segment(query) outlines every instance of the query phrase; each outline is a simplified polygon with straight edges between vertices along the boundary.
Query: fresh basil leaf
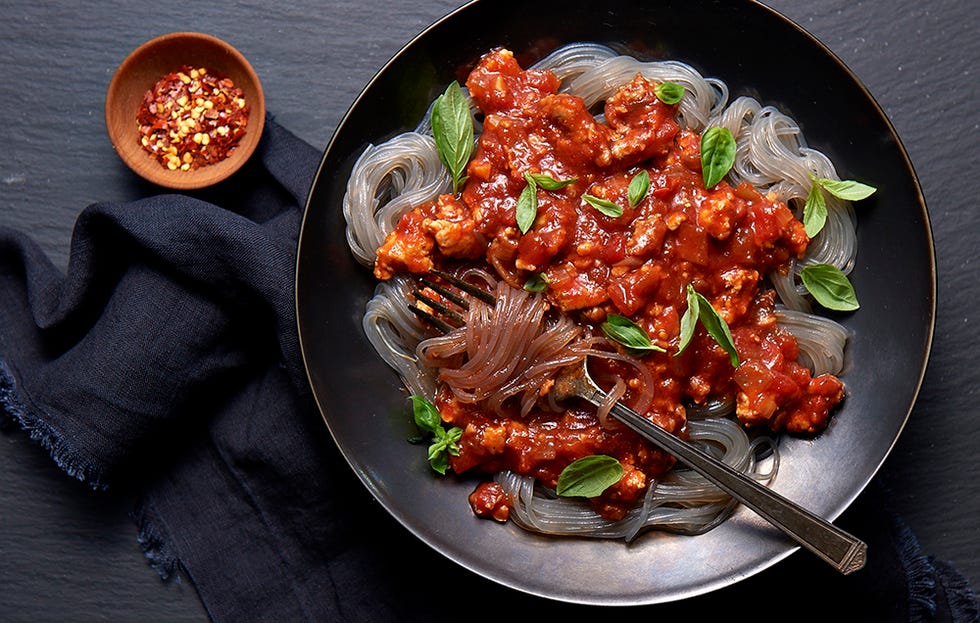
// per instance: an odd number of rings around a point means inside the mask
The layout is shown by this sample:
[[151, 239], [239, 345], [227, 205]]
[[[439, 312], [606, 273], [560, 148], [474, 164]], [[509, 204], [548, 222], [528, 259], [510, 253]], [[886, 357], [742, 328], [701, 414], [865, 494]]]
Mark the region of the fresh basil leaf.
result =
[[436, 430], [441, 428], [441, 418], [437, 409], [433, 403], [424, 396], [417, 395], [413, 395], [408, 397], [412, 401], [414, 421], [419, 428], [427, 433], [434, 434]]
[[650, 351], [665, 352], [663, 348], [653, 344], [646, 332], [638, 325], [626, 317], [616, 314], [609, 314], [606, 321], [601, 324], [600, 328], [607, 337], [631, 349], [639, 351]]
[[826, 202], [819, 184], [813, 183], [808, 194], [804, 207], [803, 216], [803, 222], [806, 234], [812, 239], [821, 231], [825, 224], [828, 212], [827, 211]]
[[525, 174], [525, 179], [530, 178], [539, 187], [549, 191], [553, 191], [561, 189], [578, 181], [577, 178], [571, 178], [559, 180], [544, 174]]
[[801, 270], [800, 275], [804, 286], [819, 304], [828, 309], [839, 311], [852, 311], [859, 308], [857, 297], [852, 285], [845, 274], [836, 267], [828, 264], [813, 264], [805, 267]]
[[579, 459], [569, 464], [560, 474], [557, 482], [556, 493], [563, 497], [583, 497], [590, 498], [599, 496], [609, 487], [615, 484], [621, 479], [624, 472], [622, 465], [616, 458], [606, 455], [591, 455]]
[[699, 308], [700, 321], [710, 336], [729, 354], [731, 363], [733, 367], [737, 368], [740, 363], [738, 354], [729, 328], [723, 317], [718, 313], [706, 298], [699, 294], [697, 294], [700, 303]]
[[430, 467], [435, 471], [441, 475], [445, 475], [449, 465], [449, 460], [448, 455], [444, 452], [430, 453], [429, 458]]
[[709, 335], [728, 353], [733, 367], [738, 367], [740, 362], [729, 327], [722, 316], [717, 312], [708, 299], [696, 291], [691, 283], [687, 285], [687, 301], [688, 307], [681, 319], [681, 330], [679, 347], [675, 357], [684, 352], [690, 343], [694, 333], [696, 323], [700, 321]]
[[453, 456], [459, 456], [460, 451], [458, 443], [463, 433], [463, 429], [459, 427], [452, 427], [447, 431], [446, 435], [447, 451]]
[[516, 213], [516, 221], [521, 232], [526, 233], [530, 230], [536, 218], [538, 209], [537, 190], [537, 184], [529, 174], [524, 174], [527, 184], [519, 196], [515, 207]]
[[674, 356], [680, 356], [689, 345], [693, 337], [700, 314], [700, 302], [693, 287], [689, 284], [687, 288], [687, 308], [682, 316], [680, 323], [680, 337], [678, 349]]
[[631, 181], [628, 188], [628, 200], [631, 207], [638, 205], [648, 194], [650, 183], [650, 177], [648, 171], [642, 170], [634, 176]]
[[431, 469], [444, 476], [449, 466], [449, 455], [458, 456], [459, 452], [458, 445], [456, 444], [463, 430], [455, 426], [449, 432], [438, 435], [433, 441], [428, 450], [428, 459]]
[[657, 84], [654, 88], [655, 94], [659, 100], [665, 104], [671, 105], [679, 103], [685, 94], [685, 88], [680, 84], [669, 82], [663, 82]]
[[[426, 433], [433, 437], [428, 449], [428, 460], [433, 470], [444, 475], [449, 465], [448, 455], [459, 456], [458, 442], [462, 434], [462, 428], [454, 427], [447, 431], [443, 427], [440, 415], [434, 404], [424, 396], [413, 395], [409, 397], [413, 404], [413, 415], [416, 425]], [[422, 442], [422, 438], [411, 438], [410, 442], [415, 443]]]
[[623, 208], [620, 206], [608, 200], [591, 195], [586, 193], [582, 195], [582, 199], [603, 214], [613, 218], [621, 216], [623, 213]]
[[705, 188], [711, 188], [720, 182], [730, 170], [734, 164], [736, 152], [736, 141], [728, 128], [714, 126], [709, 128], [702, 134], [700, 146], [701, 152], [702, 173]]
[[474, 128], [468, 100], [458, 82], [454, 81], [447, 88], [444, 93], [437, 98], [432, 109], [431, 120], [433, 135], [440, 158], [449, 171], [453, 181], [453, 193], [457, 194], [465, 178], [465, 170], [474, 150]]
[[825, 178], [816, 178], [816, 182], [824, 189], [831, 194], [843, 200], [854, 201], [865, 199], [875, 192], [877, 188], [852, 180], [844, 180], [838, 181]]
[[542, 292], [546, 290], [549, 284], [549, 281], [547, 277], [544, 273], [534, 273], [528, 277], [523, 286], [523, 289], [530, 292]]

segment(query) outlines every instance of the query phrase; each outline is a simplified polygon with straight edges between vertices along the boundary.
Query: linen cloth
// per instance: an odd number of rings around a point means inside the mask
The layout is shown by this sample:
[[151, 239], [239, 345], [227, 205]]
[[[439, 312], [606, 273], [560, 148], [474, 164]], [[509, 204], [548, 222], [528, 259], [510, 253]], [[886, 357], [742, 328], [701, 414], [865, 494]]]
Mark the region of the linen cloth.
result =
[[[553, 603], [490, 583], [444, 560], [396, 524], [361, 487], [331, 441], [308, 388], [296, 333], [293, 292], [295, 254], [303, 207], [320, 154], [268, 116], [258, 155], [229, 181], [199, 193], [157, 195], [126, 203], [97, 203], [82, 209], [75, 225], [66, 275], [57, 270], [27, 233], [0, 228], [0, 417], [9, 435], [25, 430], [67, 474], [99, 491], [114, 486], [139, 492], [135, 532], [150, 562], [164, 579], [189, 578], [213, 621], [244, 623], [255, 621], [395, 621], [488, 620], [538, 607], [573, 620], [600, 617], [598, 608]], [[869, 567], [845, 579], [828, 569], [820, 590], [842, 603], [855, 599], [854, 620], [901, 621], [977, 621], [977, 601], [970, 586], [952, 567], [925, 554], [907, 525], [887, 512], [886, 493], [873, 486], [838, 523], [870, 541]], [[768, 607], [801, 607], [792, 575], [813, 565], [802, 552], [781, 563], [784, 573], [765, 578]], [[722, 603], [734, 588], [701, 598], [700, 608]], [[637, 608], [650, 616], [671, 612], [672, 605]]]

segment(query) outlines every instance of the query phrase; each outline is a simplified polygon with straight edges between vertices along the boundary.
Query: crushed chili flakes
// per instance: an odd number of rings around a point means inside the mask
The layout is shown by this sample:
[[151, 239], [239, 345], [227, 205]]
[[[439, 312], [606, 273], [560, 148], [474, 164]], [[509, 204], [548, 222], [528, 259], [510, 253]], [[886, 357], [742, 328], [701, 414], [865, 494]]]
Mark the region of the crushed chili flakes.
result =
[[246, 132], [249, 108], [242, 90], [230, 79], [208, 70], [184, 65], [179, 71], [167, 74], [145, 93], [137, 118], [141, 146], [170, 170], [192, 170], [221, 161], [229, 155]]

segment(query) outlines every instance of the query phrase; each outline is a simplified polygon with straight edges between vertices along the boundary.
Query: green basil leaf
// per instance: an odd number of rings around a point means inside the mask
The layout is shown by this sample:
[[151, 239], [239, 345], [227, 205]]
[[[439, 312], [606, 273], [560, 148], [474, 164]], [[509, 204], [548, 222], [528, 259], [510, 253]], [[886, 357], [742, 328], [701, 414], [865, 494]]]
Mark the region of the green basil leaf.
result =
[[433, 135], [440, 158], [449, 171], [453, 181], [453, 193], [457, 194], [465, 178], [465, 170], [474, 150], [474, 128], [468, 100], [458, 82], [454, 81], [447, 88], [444, 93], [437, 98], [432, 109], [431, 118]]
[[648, 194], [650, 183], [649, 173], [645, 170], [642, 170], [634, 176], [631, 181], [628, 188], [628, 200], [631, 207], [638, 205]]
[[444, 475], [448, 469], [449, 465], [449, 454], [443, 450], [445, 449], [437, 447], [438, 443], [434, 443], [429, 450], [428, 460], [431, 468], [441, 475]]
[[854, 201], [865, 199], [875, 192], [877, 188], [852, 180], [844, 180], [838, 181], [825, 178], [817, 178], [816, 182], [829, 193], [843, 200]]
[[440, 426], [434, 440], [428, 450], [428, 458], [430, 465], [434, 471], [444, 475], [449, 466], [449, 455], [458, 456], [459, 452], [458, 442], [462, 434], [462, 429], [458, 427], [453, 427], [448, 431], [444, 431]]
[[650, 351], [665, 352], [663, 348], [653, 344], [646, 332], [638, 325], [626, 317], [616, 314], [609, 314], [606, 321], [600, 325], [602, 331], [607, 337], [631, 349], [642, 351]]
[[550, 176], [542, 174], [532, 174], [525, 174], [525, 179], [530, 178], [539, 187], [549, 191], [559, 190], [578, 181], [577, 178], [570, 178], [561, 180], [557, 180]]
[[655, 94], [659, 100], [665, 104], [671, 105], [679, 103], [683, 97], [686, 89], [680, 84], [669, 82], [663, 82], [657, 84], [654, 88]]
[[436, 431], [435, 439], [430, 449], [430, 454], [434, 448], [441, 452], [443, 451], [455, 456], [459, 456], [459, 449], [457, 443], [462, 434], [462, 429], [458, 427], [453, 427], [447, 431], [440, 426]]
[[804, 206], [803, 217], [803, 222], [806, 234], [812, 239], [821, 231], [825, 224], [828, 212], [827, 211], [826, 202], [819, 184], [813, 183], [809, 192]]
[[[428, 449], [428, 460], [433, 470], [444, 475], [449, 465], [448, 458], [450, 454], [455, 456], [459, 454], [458, 442], [462, 434], [462, 428], [454, 427], [447, 431], [443, 427], [440, 415], [434, 404], [424, 396], [413, 395], [409, 397], [413, 404], [413, 415], [416, 426], [433, 437]], [[423, 438], [410, 438], [410, 443], [416, 443], [421, 442]]]
[[804, 267], [800, 273], [801, 279], [805, 287], [820, 305], [832, 310], [843, 311], [853, 311], [860, 307], [853, 287], [846, 275], [836, 267], [828, 264], [815, 264]]
[[586, 193], [582, 195], [582, 199], [603, 214], [613, 218], [621, 216], [623, 213], [623, 208], [620, 206], [608, 200], [591, 195]]
[[590, 498], [599, 496], [609, 487], [615, 484], [621, 479], [624, 472], [623, 468], [619, 461], [613, 457], [606, 455], [591, 455], [579, 459], [568, 465], [560, 474], [557, 483], [556, 492], [559, 496], [568, 497], [583, 497]]
[[738, 367], [740, 362], [729, 327], [722, 316], [717, 312], [708, 299], [696, 291], [692, 284], [687, 285], [687, 309], [681, 319], [680, 340], [678, 351], [675, 356], [680, 355], [689, 345], [694, 333], [696, 323], [700, 321], [708, 333], [729, 355], [733, 367]]
[[728, 129], [723, 127], [713, 126], [703, 133], [701, 139], [701, 158], [703, 179], [705, 188], [711, 188], [720, 182], [730, 170], [734, 164], [736, 152], [736, 143], [734, 137]]
[[530, 292], [542, 292], [546, 290], [550, 282], [544, 273], [536, 273], [529, 276], [523, 285], [523, 289]]
[[524, 174], [527, 184], [519, 196], [516, 206], [516, 219], [518, 226], [522, 233], [527, 233], [532, 226], [536, 218], [538, 206], [537, 193], [537, 184], [530, 175]]
[[732, 366], [737, 368], [740, 363], [739, 359], [729, 327], [723, 318], [703, 295], [697, 294], [699, 301], [699, 311], [700, 321], [708, 333], [729, 355]]
[[693, 287], [689, 284], [687, 288], [687, 308], [682, 316], [680, 323], [680, 337], [678, 349], [674, 356], [680, 356], [689, 345], [693, 337], [700, 314], [700, 303], [696, 292]]
[[413, 415], [416, 425], [422, 430], [429, 433], [434, 434], [437, 429], [441, 429], [441, 417], [435, 405], [429, 400], [423, 396], [417, 395], [413, 395], [408, 397], [412, 401], [413, 407]]

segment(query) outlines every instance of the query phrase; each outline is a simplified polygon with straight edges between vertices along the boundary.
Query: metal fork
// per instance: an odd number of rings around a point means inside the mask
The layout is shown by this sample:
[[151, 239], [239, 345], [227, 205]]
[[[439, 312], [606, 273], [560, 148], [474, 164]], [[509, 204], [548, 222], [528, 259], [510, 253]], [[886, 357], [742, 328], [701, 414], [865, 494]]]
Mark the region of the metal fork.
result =
[[[700, 474], [782, 531], [791, 538], [845, 575], [861, 569], [866, 561], [867, 546], [864, 542], [705, 452], [696, 446], [668, 432], [622, 403], [615, 402], [609, 413], [625, 425]], [[551, 392], [557, 402], [579, 397], [598, 407], [607, 402], [607, 395], [589, 375], [585, 359], [567, 366], [557, 374]], [[415, 314], [443, 333], [463, 324], [464, 318], [457, 311], [417, 289], [412, 295], [436, 313], [412, 305], [408, 306]], [[495, 301], [493, 295], [448, 273], [433, 271], [453, 286], [492, 305]], [[429, 279], [423, 279], [423, 284], [464, 310], [469, 307], [465, 298], [450, 288]]]

